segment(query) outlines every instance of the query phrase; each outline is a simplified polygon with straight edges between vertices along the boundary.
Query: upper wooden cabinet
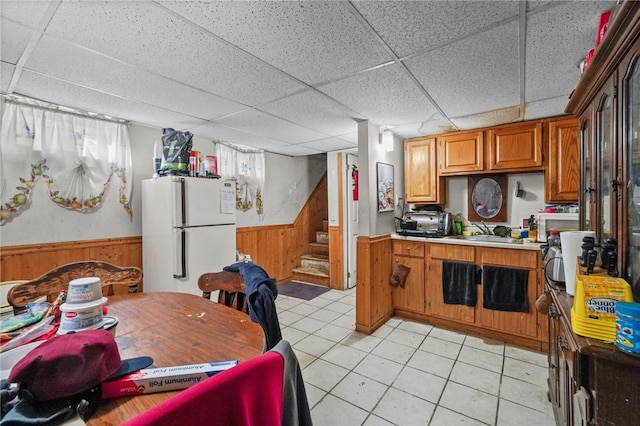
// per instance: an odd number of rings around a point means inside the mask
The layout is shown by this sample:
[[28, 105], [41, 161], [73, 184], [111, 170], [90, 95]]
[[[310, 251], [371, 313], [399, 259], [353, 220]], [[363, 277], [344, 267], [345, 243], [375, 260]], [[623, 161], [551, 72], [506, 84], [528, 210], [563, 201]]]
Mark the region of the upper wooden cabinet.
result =
[[440, 175], [448, 175], [483, 171], [484, 151], [484, 144], [483, 131], [474, 131], [470, 132], [459, 132], [438, 136], [438, 149], [439, 171]]
[[579, 121], [575, 118], [566, 118], [548, 122], [549, 142], [547, 148], [547, 165], [545, 173], [545, 203], [564, 203], [577, 202], [579, 198], [580, 179], [579, 126]]
[[542, 122], [538, 121], [533, 121], [488, 129], [488, 151], [487, 170], [492, 171], [504, 172], [511, 171], [534, 171], [543, 170], [542, 129]]
[[446, 191], [444, 181], [438, 177], [437, 169], [436, 146], [436, 138], [423, 137], [414, 139], [406, 140], [404, 145], [405, 183], [405, 203], [444, 203]]

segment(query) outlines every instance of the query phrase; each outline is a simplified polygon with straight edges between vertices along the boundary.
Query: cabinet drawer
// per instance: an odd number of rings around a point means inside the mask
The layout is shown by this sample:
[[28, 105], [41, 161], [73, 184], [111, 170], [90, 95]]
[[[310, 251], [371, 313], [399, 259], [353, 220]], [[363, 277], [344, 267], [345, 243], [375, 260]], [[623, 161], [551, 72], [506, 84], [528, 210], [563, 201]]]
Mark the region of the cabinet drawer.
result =
[[475, 248], [470, 246], [453, 245], [443, 244], [432, 244], [430, 247], [430, 257], [434, 259], [446, 259], [455, 260], [463, 262], [474, 262], [475, 258]]
[[520, 267], [528, 269], [538, 269], [539, 267], [538, 263], [541, 256], [538, 251], [489, 248], [479, 248], [479, 256], [481, 264], [503, 265], [509, 267]]
[[424, 257], [425, 249], [425, 243], [421, 242], [407, 241], [393, 241], [393, 251], [394, 255]]

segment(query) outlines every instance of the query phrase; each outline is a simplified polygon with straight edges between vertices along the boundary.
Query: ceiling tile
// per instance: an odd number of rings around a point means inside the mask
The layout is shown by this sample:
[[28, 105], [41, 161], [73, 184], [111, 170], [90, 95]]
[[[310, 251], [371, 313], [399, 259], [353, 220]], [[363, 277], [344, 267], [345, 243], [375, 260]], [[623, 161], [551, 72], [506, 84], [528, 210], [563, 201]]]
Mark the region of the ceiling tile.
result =
[[270, 150], [274, 148], [290, 146], [288, 143], [281, 141], [267, 138], [263, 136], [255, 135], [214, 123], [208, 122], [189, 129], [193, 133], [204, 137], [208, 137], [215, 141], [220, 141], [261, 149]]
[[314, 149], [320, 152], [325, 152], [334, 151], [353, 148], [357, 146], [357, 143], [355, 144], [339, 138], [331, 137], [333, 138], [329, 138], [298, 144], [297, 146]]
[[63, 2], [47, 29], [47, 33], [64, 38], [146, 70], [150, 70], [175, 80], [204, 89], [211, 93], [249, 105], [261, 104], [276, 99], [305, 87], [291, 78], [247, 54], [232, 47], [204, 31], [186, 23], [152, 2]]
[[588, 50], [595, 46], [595, 40], [600, 13], [615, 6], [616, 1], [580, 1], [564, 3], [551, 9], [546, 9], [539, 13], [529, 14], [527, 20], [526, 73], [526, 86], [525, 101], [530, 102], [555, 97], [561, 94], [568, 96], [578, 83], [580, 75], [578, 65], [584, 58]]
[[530, 120], [549, 117], [559, 115], [564, 115], [566, 106], [567, 106], [569, 99], [567, 95], [533, 102], [525, 103], [525, 109], [524, 120]]
[[48, 102], [89, 112], [94, 112], [151, 126], [160, 127], [172, 127], [178, 129], [188, 128], [198, 124], [201, 120], [167, 111], [160, 108], [153, 107], [70, 84], [24, 70], [14, 92], [29, 97], [46, 100]]
[[[208, 120], [245, 109], [245, 106], [178, 83], [152, 73], [144, 71], [65, 41], [58, 40], [45, 36], [39, 42], [30, 58], [25, 64], [25, 68], [98, 91], [161, 107], [167, 110]], [[60, 58], [69, 58], [69, 60], [60, 60]]]
[[392, 59], [376, 39], [371, 37], [367, 30], [341, 1], [317, 2], [304, 2], [277, 1], [273, 2], [160, 2], [166, 6], [244, 50], [266, 61], [308, 84], [313, 84], [352, 74], [358, 71], [387, 62]]
[[299, 143], [326, 137], [326, 135], [269, 115], [263, 112], [255, 110], [247, 110], [236, 114], [216, 120], [215, 123], [229, 127], [242, 130], [246, 132], [290, 143]]
[[5, 62], [0, 62], [0, 90], [4, 93], [8, 93], [9, 85], [13, 76], [15, 70], [15, 66], [12, 65]]
[[458, 117], [452, 117], [451, 120], [459, 130], [463, 130], [478, 129], [476, 128], [486, 127], [509, 123], [521, 120], [523, 114], [519, 105], [504, 108]]
[[353, 131], [357, 131], [357, 124], [356, 119], [363, 119], [363, 117], [352, 111], [325, 95], [314, 90], [309, 90], [299, 94], [293, 95], [275, 102], [264, 105], [258, 109], [274, 115], [305, 126], [311, 129], [330, 135], [336, 136]]
[[406, 60], [406, 65], [436, 102], [448, 116], [461, 116], [498, 109], [507, 106], [520, 105], [520, 91], [518, 67], [518, 23], [514, 21], [472, 37], [464, 39], [428, 53]]
[[32, 37], [38, 33], [23, 26], [6, 20], [7, 19], [0, 19], [0, 60], [16, 65]]
[[436, 115], [431, 118], [421, 122], [408, 123], [403, 125], [393, 127], [392, 132], [404, 138], [410, 138], [435, 135], [449, 132], [457, 130], [452, 124], [452, 123], [439, 115]]
[[21, 0], [2, 0], [0, 3], [0, 16], [5, 17], [13, 21], [32, 27], [37, 28], [40, 20], [42, 19], [52, 2], [48, 0], [31, 0], [27, 1]]
[[409, 122], [421, 121], [432, 115], [436, 110], [403, 69], [401, 65], [393, 64], [319, 87], [318, 89], [356, 111], [373, 123], [380, 125], [398, 125]]
[[518, 2], [510, 1], [414, 1], [408, 2], [386, 1], [372, 1], [355, 1], [354, 5], [398, 56], [403, 57], [427, 49], [433, 48], [473, 33], [483, 28], [492, 26], [505, 20], [517, 18], [519, 9]]
[[305, 147], [298, 145], [289, 145], [285, 147], [278, 147], [270, 149], [270, 152], [288, 156], [305, 156], [317, 154], [325, 152], [324, 150], [318, 150]]
[[346, 134], [338, 135], [339, 138], [347, 141], [354, 145], [358, 145], [358, 135], [357, 131]]

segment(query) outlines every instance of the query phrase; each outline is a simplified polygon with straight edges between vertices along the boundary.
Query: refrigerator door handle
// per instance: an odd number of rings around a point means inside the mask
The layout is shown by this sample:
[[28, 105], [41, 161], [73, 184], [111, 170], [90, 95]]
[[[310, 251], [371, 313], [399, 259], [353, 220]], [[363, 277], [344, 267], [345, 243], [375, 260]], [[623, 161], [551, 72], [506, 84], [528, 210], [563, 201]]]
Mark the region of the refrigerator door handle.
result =
[[178, 240], [179, 250], [175, 251], [177, 255], [179, 252], [179, 258], [173, 259], [178, 262], [176, 263], [174, 271], [179, 270], [179, 273], [174, 273], [173, 276], [175, 278], [186, 278], [186, 230], [182, 229], [176, 231]]
[[180, 204], [181, 212], [181, 222], [182, 226], [186, 226], [187, 225], [186, 206], [186, 182], [185, 178], [181, 178], [180, 181], [180, 200], [181, 206]]

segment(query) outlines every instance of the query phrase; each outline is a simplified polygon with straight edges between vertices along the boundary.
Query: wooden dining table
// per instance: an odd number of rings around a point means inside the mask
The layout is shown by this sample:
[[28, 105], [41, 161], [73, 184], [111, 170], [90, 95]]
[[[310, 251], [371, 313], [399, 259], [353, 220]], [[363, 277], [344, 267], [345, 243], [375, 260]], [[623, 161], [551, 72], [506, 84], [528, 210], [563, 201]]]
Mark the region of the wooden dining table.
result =
[[[181, 293], [157, 292], [109, 296], [107, 304], [107, 315], [117, 317], [116, 340], [122, 360], [146, 355], [153, 359], [153, 367], [177, 366], [238, 359], [240, 363], [265, 353], [265, 336], [260, 324], [252, 322], [247, 314], [198, 296]], [[117, 425], [177, 394], [179, 391], [163, 392], [101, 400], [97, 411], [86, 423], [90, 425]]]

